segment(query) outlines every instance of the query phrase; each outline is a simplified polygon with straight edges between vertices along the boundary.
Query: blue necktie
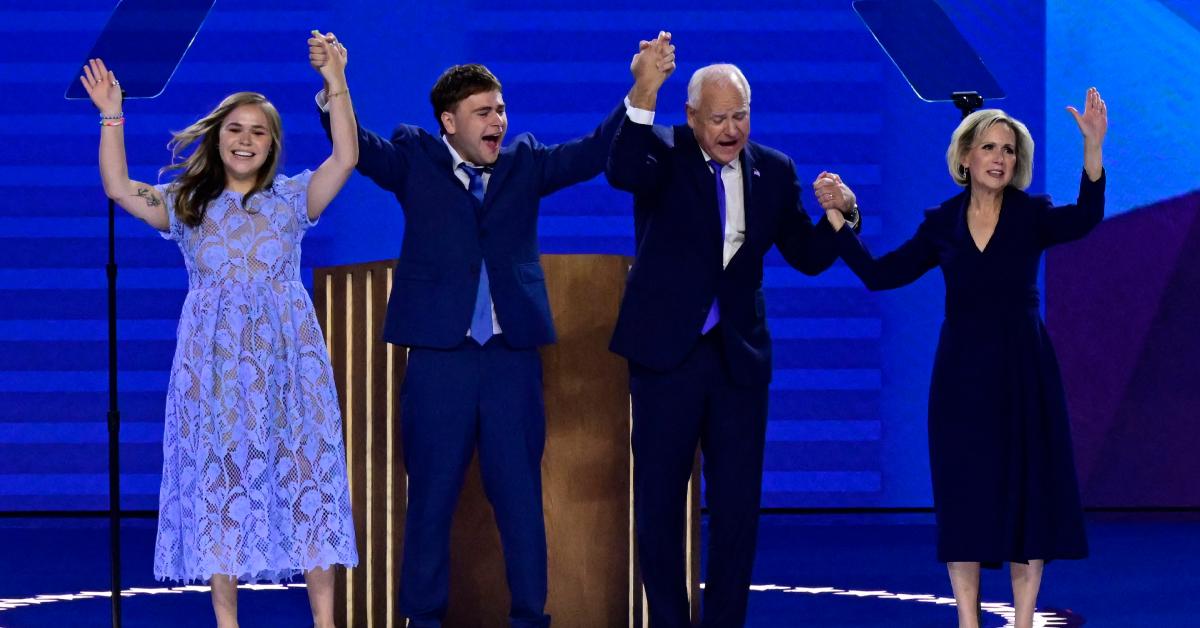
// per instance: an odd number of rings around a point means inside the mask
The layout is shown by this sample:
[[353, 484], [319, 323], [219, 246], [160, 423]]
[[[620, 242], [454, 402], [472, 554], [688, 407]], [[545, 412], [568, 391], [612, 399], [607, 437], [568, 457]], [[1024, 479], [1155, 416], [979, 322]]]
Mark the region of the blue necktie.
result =
[[[725, 188], [722, 177], [723, 165], [711, 159], [709, 163], [713, 170], [715, 178], [715, 184], [720, 218], [721, 234], [720, 249], [723, 263], [724, 236], [726, 217], [726, 201]], [[711, 330], [719, 321], [720, 317], [718, 301], [715, 297], [702, 327], [701, 333], [704, 334]]]
[[[479, 282], [470, 329], [471, 337], [480, 345], [484, 344], [493, 336], [492, 319], [492, 301], [490, 293], [490, 284], [487, 272], [486, 261], [481, 261]], [[483, 168], [470, 166], [462, 162], [459, 166], [469, 177], [468, 191], [472, 194], [481, 206], [484, 198]]]

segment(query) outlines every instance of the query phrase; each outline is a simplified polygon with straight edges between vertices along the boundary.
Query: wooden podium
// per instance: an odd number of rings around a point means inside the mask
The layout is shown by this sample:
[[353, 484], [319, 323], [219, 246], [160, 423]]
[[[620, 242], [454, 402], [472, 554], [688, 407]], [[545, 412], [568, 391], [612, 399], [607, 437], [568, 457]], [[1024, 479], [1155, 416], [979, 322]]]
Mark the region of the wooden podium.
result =
[[[542, 350], [548, 437], [542, 464], [548, 555], [548, 610], [555, 628], [648, 627], [633, 537], [629, 394], [626, 362], [607, 350], [631, 258], [608, 255], [546, 255], [541, 257], [559, 342]], [[380, 340], [391, 280], [393, 260], [314, 270], [314, 302], [332, 359], [343, 416], [359, 565], [337, 575], [337, 614], [341, 625], [354, 628], [403, 626], [397, 603], [406, 505], [406, 477], [401, 448], [399, 391], [406, 365], [406, 350]], [[457, 508], [452, 529], [450, 605], [446, 628], [488, 628], [506, 626], [509, 600], [498, 532], [473, 461]], [[696, 467], [689, 492], [686, 544], [693, 619], [699, 618], [699, 475]]]

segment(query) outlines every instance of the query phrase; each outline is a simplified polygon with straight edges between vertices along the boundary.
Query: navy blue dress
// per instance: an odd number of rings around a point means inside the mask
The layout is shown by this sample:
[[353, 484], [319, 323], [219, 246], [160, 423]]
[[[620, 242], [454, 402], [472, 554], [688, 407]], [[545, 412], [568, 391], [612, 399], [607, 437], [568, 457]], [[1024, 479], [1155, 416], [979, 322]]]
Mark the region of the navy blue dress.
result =
[[840, 229], [837, 237], [840, 255], [871, 291], [905, 286], [936, 266], [941, 268], [946, 286], [945, 313], [932, 372], [928, 414], [929, 448], [940, 561], [969, 561], [994, 566], [1004, 562], [1082, 558], [1088, 553], [1074, 464], [1066, 405], [1058, 364], [1039, 311], [1038, 272], [1042, 252], [1049, 246], [1082, 237], [1103, 219], [1105, 178], [1093, 183], [1083, 174], [1077, 204], [1054, 207], [1047, 196], [1031, 196], [1012, 187], [1006, 188], [995, 232], [982, 252], [976, 247], [965, 221], [969, 190], [928, 211], [914, 236], [894, 251], [875, 259], [852, 229]]

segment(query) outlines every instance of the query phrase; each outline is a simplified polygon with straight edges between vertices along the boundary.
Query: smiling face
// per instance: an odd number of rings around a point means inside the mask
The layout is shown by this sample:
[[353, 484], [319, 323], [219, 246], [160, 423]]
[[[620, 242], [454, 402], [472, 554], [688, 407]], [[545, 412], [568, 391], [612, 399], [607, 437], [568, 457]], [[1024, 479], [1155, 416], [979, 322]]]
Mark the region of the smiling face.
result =
[[272, 131], [267, 116], [261, 106], [254, 104], [245, 104], [235, 108], [222, 120], [219, 133], [219, 153], [226, 172], [227, 187], [237, 189], [247, 184], [253, 185], [260, 170], [268, 158], [273, 144]]
[[722, 164], [727, 164], [737, 159], [746, 143], [750, 132], [750, 110], [744, 94], [732, 80], [722, 78], [706, 81], [701, 88], [698, 108], [687, 107], [687, 120], [701, 148], [713, 159]]
[[451, 111], [445, 111], [440, 114], [440, 119], [448, 141], [463, 159], [476, 165], [491, 165], [497, 160], [507, 127], [507, 118], [505, 104], [500, 90], [492, 90], [474, 94], [459, 101]]
[[962, 160], [962, 165], [968, 170], [972, 188], [982, 191], [1001, 191], [1012, 182], [1017, 164], [1016, 135], [1011, 127], [1004, 123], [996, 123], [982, 132]]

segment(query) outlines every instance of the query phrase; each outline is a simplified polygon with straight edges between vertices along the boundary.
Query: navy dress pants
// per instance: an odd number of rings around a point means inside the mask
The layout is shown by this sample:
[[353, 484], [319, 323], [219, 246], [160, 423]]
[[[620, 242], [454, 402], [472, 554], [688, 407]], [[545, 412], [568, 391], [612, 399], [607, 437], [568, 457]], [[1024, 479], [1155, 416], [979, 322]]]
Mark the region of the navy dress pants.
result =
[[709, 540], [701, 626], [739, 628], [744, 625], [756, 543], [767, 410], [767, 385], [735, 386], [723, 355], [719, 326], [702, 337], [684, 363], [669, 371], [654, 371], [630, 362], [633, 417], [632, 440], [634, 459], [635, 520], [640, 563], [652, 628], [683, 628], [691, 626], [685, 579], [684, 535], [687, 487], [698, 443], [701, 448], [709, 522]]
[[481, 346], [469, 338], [452, 350], [411, 348], [401, 394], [403, 453], [408, 476], [408, 505], [400, 589], [401, 613], [410, 619], [410, 627], [439, 627], [447, 611], [449, 580], [449, 540], [452, 518], [467, 469], [477, 447], [483, 485], [495, 515], [503, 546], [507, 580], [511, 595], [510, 625], [516, 627], [548, 627], [550, 618], [543, 613], [547, 592], [547, 560], [542, 502], [541, 465], [545, 436], [541, 359], [536, 348], [512, 349], [499, 334]]

